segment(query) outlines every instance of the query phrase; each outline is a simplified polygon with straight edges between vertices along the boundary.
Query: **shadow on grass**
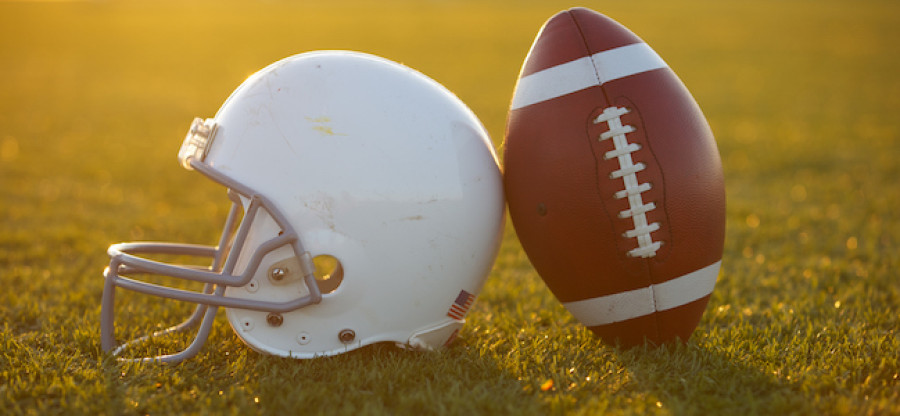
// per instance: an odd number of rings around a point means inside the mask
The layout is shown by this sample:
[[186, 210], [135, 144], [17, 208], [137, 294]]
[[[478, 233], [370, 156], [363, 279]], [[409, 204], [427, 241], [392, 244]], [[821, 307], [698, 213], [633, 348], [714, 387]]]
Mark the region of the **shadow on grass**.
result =
[[[261, 365], [282, 374], [261, 381], [260, 390], [272, 394], [275, 401], [289, 397], [301, 397], [304, 404], [329, 414], [340, 413], [356, 414], [369, 412], [391, 414], [539, 414], [541, 409], [540, 402], [529, 397], [514, 376], [499, 369], [497, 364], [464, 348], [451, 348], [441, 352], [413, 352], [382, 344], [371, 346], [339, 356], [301, 362], [292, 361], [284, 362], [290, 370]], [[285, 385], [281, 377], [289, 374], [290, 379], [299, 381], [297, 385]], [[293, 407], [286, 401], [282, 401], [284, 410]]]
[[772, 374], [743, 363], [738, 352], [723, 351], [696, 341], [687, 344], [624, 350], [605, 346], [585, 329], [576, 324], [548, 329], [554, 336], [511, 339], [501, 346], [485, 349], [479, 336], [473, 336], [441, 352], [408, 351], [386, 344], [373, 345], [338, 356], [304, 360], [268, 356], [252, 351], [233, 336], [219, 330], [197, 357], [175, 366], [154, 364], [118, 364], [109, 359], [104, 362], [108, 403], [103, 408], [114, 413], [131, 410], [141, 413], [240, 412], [338, 414], [539, 414], [599, 413], [746, 414], [779, 414], [811, 411], [800, 389]]
[[228, 413], [305, 414], [542, 414], [540, 402], [529, 397], [515, 377], [500, 370], [495, 363], [461, 347], [452, 347], [441, 352], [403, 350], [389, 344], [376, 344], [336, 356], [302, 360], [264, 355], [253, 351], [232, 337], [220, 334], [211, 336], [210, 342], [198, 356], [177, 365], [118, 363], [111, 359], [103, 361], [108, 403], [104, 408], [113, 413], [128, 411], [143, 413], [217, 413], [221, 411]]
[[807, 400], [790, 382], [778, 378], [775, 374], [744, 364], [740, 358], [731, 353], [694, 342], [686, 344], [662, 346], [658, 348], [646, 346], [627, 350], [617, 350], [616, 354], [630, 374], [630, 381], [624, 389], [645, 393], [659, 402], [651, 404], [677, 414], [783, 414], [809, 411]]

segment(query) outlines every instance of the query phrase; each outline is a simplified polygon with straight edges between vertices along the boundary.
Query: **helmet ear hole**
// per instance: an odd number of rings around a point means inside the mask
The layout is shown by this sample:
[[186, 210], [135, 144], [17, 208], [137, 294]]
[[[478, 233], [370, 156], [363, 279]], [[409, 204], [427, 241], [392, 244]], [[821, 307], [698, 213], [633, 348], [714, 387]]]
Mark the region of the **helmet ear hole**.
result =
[[322, 294], [326, 294], [334, 292], [340, 285], [343, 279], [343, 268], [341, 262], [333, 256], [329, 255], [320, 255], [313, 258], [313, 262], [316, 269], [315, 274], [316, 282]]

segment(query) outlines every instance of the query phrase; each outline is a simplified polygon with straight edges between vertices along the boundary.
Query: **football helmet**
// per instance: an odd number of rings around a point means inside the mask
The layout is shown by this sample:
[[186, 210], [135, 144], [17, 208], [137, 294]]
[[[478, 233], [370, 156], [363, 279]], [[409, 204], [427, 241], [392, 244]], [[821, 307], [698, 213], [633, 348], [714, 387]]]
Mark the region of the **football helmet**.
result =
[[[334, 355], [380, 341], [427, 349], [438, 348], [453, 340], [493, 264], [501, 240], [504, 218], [504, 201], [499, 163], [488, 135], [477, 117], [452, 93], [420, 72], [380, 57], [349, 51], [317, 51], [285, 58], [253, 74], [234, 91], [212, 119], [195, 119], [178, 154], [180, 164], [226, 187], [233, 204], [217, 246], [147, 242], [110, 245], [101, 312], [101, 348], [120, 358], [127, 347], [160, 335], [200, 325], [189, 347], [169, 355], [126, 359], [177, 362], [195, 355], [206, 341], [218, 308], [224, 308], [230, 325], [241, 340], [262, 353], [300, 358]], [[192, 316], [179, 325], [118, 345], [115, 339], [114, 298], [118, 288], [197, 304]], [[204, 288], [192, 290], [156, 283], [152, 274], [203, 283]], [[194, 256], [204, 260], [204, 267], [181, 266], [156, 259], [159, 255]]]

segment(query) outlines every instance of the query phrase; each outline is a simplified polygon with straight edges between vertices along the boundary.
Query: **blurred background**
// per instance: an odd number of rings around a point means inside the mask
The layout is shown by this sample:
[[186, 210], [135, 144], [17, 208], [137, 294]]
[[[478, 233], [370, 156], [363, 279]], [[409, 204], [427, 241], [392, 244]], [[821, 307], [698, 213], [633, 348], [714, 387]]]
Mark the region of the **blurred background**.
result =
[[[62, 350], [91, 361], [98, 355], [98, 313], [106, 246], [118, 241], [147, 240], [214, 243], [229, 206], [223, 189], [177, 165], [176, 153], [193, 117], [210, 117], [247, 76], [281, 58], [311, 50], [348, 49], [371, 53], [406, 64], [441, 82], [468, 104], [485, 124], [501, 154], [506, 114], [520, 66], [540, 25], [555, 12], [577, 5], [593, 8], [623, 23], [650, 44], [686, 83], [708, 118], [722, 154], [728, 197], [728, 229], [722, 274], [694, 341], [713, 350], [738, 348], [724, 355], [750, 356], [745, 365], [776, 380], [803, 365], [771, 373], [798, 353], [771, 334], [800, 334], [816, 340], [830, 326], [858, 341], [894, 335], [898, 300], [897, 271], [900, 266], [900, 187], [900, 76], [900, 3], [893, 1], [661, 1], [604, 2], [467, 0], [297, 1], [109, 0], [105, 1], [0, 1], [0, 286], [0, 321], [5, 322], [4, 337], [28, 346]], [[509, 224], [499, 259], [461, 341], [494, 346], [523, 330], [560, 336], [556, 322], [573, 323], [532, 270]], [[849, 356], [860, 345], [835, 343], [831, 350]], [[774, 355], [755, 355], [754, 348], [775, 341]], [[539, 385], [545, 379], [525, 371], [518, 380]]]
[[[5, 285], [19, 289], [8, 294], [4, 315], [16, 315], [16, 304], [31, 302], [19, 291], [69, 291], [74, 283], [90, 299], [100, 289], [105, 247], [111, 242], [136, 239], [213, 242], [229, 206], [218, 186], [178, 167], [175, 155], [193, 116], [211, 117], [229, 94], [250, 74], [279, 59], [309, 50], [348, 49], [377, 54], [410, 66], [441, 82], [468, 104], [483, 121], [501, 153], [506, 113], [521, 63], [539, 26], [551, 15], [573, 5], [562, 1], [356, 1], [0, 1], [0, 267]], [[626, 3], [583, 2], [625, 24], [657, 50], [688, 86], [708, 117], [723, 156], [729, 200], [729, 228], [723, 277], [753, 283], [755, 291], [768, 291], [758, 302], [778, 304], [778, 293], [793, 282], [803, 286], [839, 261], [851, 275], [866, 275], [896, 263], [898, 242], [898, 130], [900, 54], [895, 53], [900, 15], [894, 2], [737, 2], [694, 1], [679, 5], [650, 0]], [[499, 266], [533, 274], [510, 229]], [[740, 287], [720, 285], [719, 294], [740, 298]]]

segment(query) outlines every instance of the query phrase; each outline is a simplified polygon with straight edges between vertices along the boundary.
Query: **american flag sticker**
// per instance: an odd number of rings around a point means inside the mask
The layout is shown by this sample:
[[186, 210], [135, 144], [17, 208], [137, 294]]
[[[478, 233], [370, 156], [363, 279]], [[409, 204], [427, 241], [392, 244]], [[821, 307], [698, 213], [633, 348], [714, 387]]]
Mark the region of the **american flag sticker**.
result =
[[447, 315], [452, 318], [459, 320], [463, 319], [475, 298], [476, 296], [462, 289], [459, 294], [449, 309]]

